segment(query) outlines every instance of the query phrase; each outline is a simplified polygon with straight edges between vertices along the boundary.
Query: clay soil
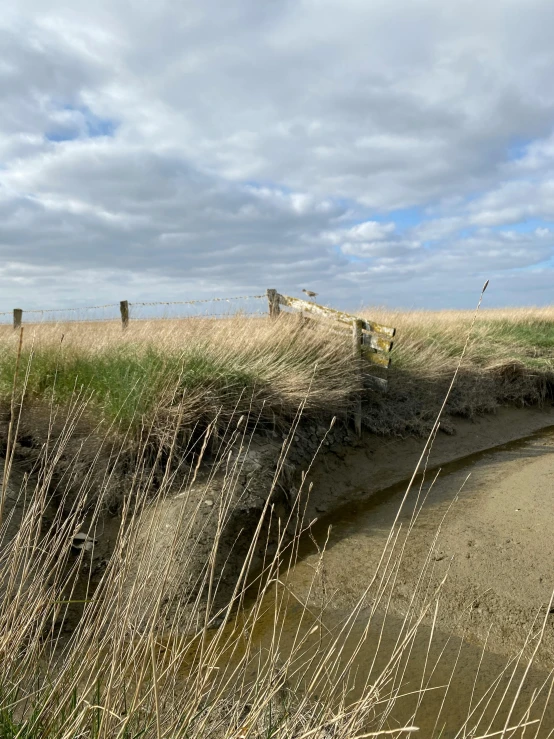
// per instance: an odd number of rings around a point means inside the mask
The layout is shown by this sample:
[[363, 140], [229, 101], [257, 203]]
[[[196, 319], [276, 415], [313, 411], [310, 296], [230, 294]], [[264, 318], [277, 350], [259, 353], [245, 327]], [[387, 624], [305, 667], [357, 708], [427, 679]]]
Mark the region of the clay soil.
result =
[[[401, 617], [406, 611], [420, 570], [430, 552], [433, 587], [449, 572], [441, 593], [438, 626], [444, 632], [455, 633], [498, 653], [511, 654], [523, 646], [529, 632], [541, 625], [554, 587], [554, 430], [541, 430], [554, 424], [554, 412], [505, 410], [474, 423], [458, 421], [455, 436], [438, 436], [433, 446], [424, 483], [418, 478], [398, 520], [407, 532], [419, 490], [428, 497], [408, 537], [390, 610]], [[387, 536], [423, 446], [422, 440], [378, 440], [369, 436], [354, 449], [338, 451], [321, 459], [310, 476], [315, 486], [310, 512], [320, 517], [313, 531], [318, 542], [323, 542], [331, 525], [331, 535], [324, 560], [327, 593], [334, 592], [333, 604], [343, 611], [353, 605], [377, 566]], [[299, 590], [310, 579], [317, 554], [307, 545], [293, 576]], [[538, 662], [551, 667], [554, 650], [554, 615], [549, 616]], [[435, 545], [432, 539], [440, 525], [442, 531]], [[441, 472], [431, 487], [431, 482], [440, 468]]]

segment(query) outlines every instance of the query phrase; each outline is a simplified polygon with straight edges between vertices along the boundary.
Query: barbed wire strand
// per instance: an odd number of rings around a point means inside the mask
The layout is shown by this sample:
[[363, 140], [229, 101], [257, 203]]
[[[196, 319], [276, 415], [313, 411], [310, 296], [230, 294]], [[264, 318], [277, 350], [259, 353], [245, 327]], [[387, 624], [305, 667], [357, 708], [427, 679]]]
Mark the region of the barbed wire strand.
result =
[[75, 312], [89, 310], [96, 310], [114, 307], [119, 307], [119, 303], [111, 303], [113, 304], [108, 304], [93, 306], [87, 306], [75, 308], [44, 309], [39, 309], [23, 310], [23, 314], [34, 313], [39, 313], [70, 312]]
[[236, 300], [261, 299], [268, 297], [265, 295], [255, 295], [251, 296], [242, 296], [227, 298], [216, 298], [202, 299], [187, 301], [166, 301], [144, 302], [129, 302], [129, 306], [144, 306], [167, 305], [184, 305], [201, 303], [220, 302], [228, 302]]
[[[186, 301], [164, 301], [142, 302], [129, 302], [128, 306], [144, 306], [167, 305], [190, 305], [199, 303], [222, 302], [228, 302], [237, 300], [260, 299], [266, 298], [266, 295], [251, 295], [249, 296], [241, 296], [226, 298], [211, 298]], [[29, 314], [63, 312], [73, 312], [104, 309], [108, 308], [119, 307], [120, 303], [112, 303], [100, 305], [79, 307], [73, 308], [45, 309], [37, 309], [23, 310], [23, 314]], [[13, 311], [0, 312], [0, 315], [12, 315]]]
[[185, 314], [168, 317], [135, 317], [131, 316], [131, 319], [136, 321], [163, 320], [180, 320], [212, 318], [218, 318], [227, 317], [232, 318], [238, 315], [243, 316], [265, 316], [267, 313], [260, 311], [255, 312], [251, 311], [249, 312], [243, 312], [239, 314], [219, 313], [191, 314]]
[[[169, 317], [131, 317], [132, 322], [162, 321], [173, 320], [205, 319], [226, 318], [233, 318], [239, 314], [219, 313], [208, 313], [197, 315], [181, 315]], [[120, 323], [121, 318], [91, 318], [73, 322], [77, 323]], [[257, 312], [248, 312], [240, 313], [241, 317], [264, 317], [268, 316], [265, 312], [259, 311]], [[40, 321], [41, 324], [53, 324], [58, 323], [54, 320]], [[0, 324], [1, 325], [12, 325], [8, 323]]]

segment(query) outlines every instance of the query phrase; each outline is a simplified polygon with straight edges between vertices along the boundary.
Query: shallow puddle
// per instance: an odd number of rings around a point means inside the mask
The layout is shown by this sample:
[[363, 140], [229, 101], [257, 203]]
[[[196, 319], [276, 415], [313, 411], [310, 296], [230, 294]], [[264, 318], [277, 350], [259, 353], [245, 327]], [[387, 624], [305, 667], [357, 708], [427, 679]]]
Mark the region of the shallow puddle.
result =
[[[379, 679], [406, 628], [402, 614], [407, 613], [413, 585], [428, 554], [426, 587], [434, 586], [449, 572], [439, 604], [435, 626], [431, 634], [432, 612], [428, 615], [379, 690], [376, 711], [383, 716], [381, 727], [391, 729], [407, 723], [420, 727], [419, 737], [486, 737], [526, 721], [527, 730], [508, 731], [505, 736], [548, 737], [554, 730], [554, 701], [547, 702], [550, 685], [548, 641], [554, 629], [554, 615], [546, 618], [545, 648], [540, 647], [541, 667], [532, 667], [520, 685], [527, 663], [523, 658], [516, 662], [510, 657], [522, 643], [537, 613], [540, 628], [554, 581], [551, 574], [554, 549], [554, 429], [526, 439], [445, 466], [431, 487], [435, 472], [414, 487], [397, 521], [406, 532], [412, 524], [410, 536], [398, 542], [405, 547], [402, 563], [390, 570], [396, 578], [374, 613], [366, 634], [371, 597], [351, 624], [341, 653], [331, 672], [336, 678], [353, 657], [344, 683], [347, 703], [357, 701], [367, 687]], [[302, 659], [330, 645], [360, 598], [378, 565], [407, 486], [397, 485], [363, 502], [347, 506], [319, 521], [302, 541], [298, 562], [288, 575], [286, 587], [269, 593], [251, 638], [260, 651], [269, 650], [276, 631], [275, 604], [279, 591], [287, 593], [279, 622], [279, 654], [287, 655], [301, 636], [307, 639]], [[301, 685], [306, 688], [314, 677], [309, 668]], [[389, 599], [388, 616], [383, 617], [385, 598]], [[443, 530], [436, 542], [433, 538], [438, 526]], [[322, 560], [317, 552], [326, 547]]]
[[[347, 639], [338, 641], [343, 645], [339, 661], [330, 663], [332, 677], [339, 676], [356, 652], [352, 665], [339, 688], [346, 691], [345, 696], [334, 695], [336, 706], [342, 696], [346, 705], [352, 705], [367, 692], [367, 686], [378, 685], [374, 709], [376, 717], [367, 728], [392, 729], [412, 724], [419, 728], [419, 737], [452, 739], [456, 737], [481, 736], [523, 723], [528, 723], [526, 730], [510, 731], [507, 736], [548, 737], [554, 727], [554, 707], [548, 699], [552, 677], [547, 671], [531, 669], [523, 681], [526, 663], [489, 652], [456, 637], [426, 626], [419, 626], [415, 637], [396, 664], [389, 669], [390, 658], [398, 648], [399, 634], [406, 634], [403, 621], [389, 615], [384, 619], [377, 614], [366, 632], [366, 614], [362, 613], [350, 627]], [[320, 619], [309, 618], [300, 605], [289, 604], [286, 616], [279, 624], [279, 654], [284, 655], [304, 638], [305, 642], [290, 670], [291, 674], [318, 651], [325, 651], [337, 635], [349, 614], [337, 611]], [[270, 610], [259, 619], [252, 640], [262, 654], [276, 649], [272, 642], [275, 626], [274, 613]], [[316, 701], [320, 696], [320, 684], [309, 690], [314, 671], [308, 668], [304, 679], [298, 684]], [[257, 667], [253, 664], [249, 677], [254, 679]], [[240, 649], [235, 652], [235, 659], [243, 653]], [[388, 673], [385, 681], [381, 677], [385, 669]], [[320, 627], [313, 633], [316, 623]]]

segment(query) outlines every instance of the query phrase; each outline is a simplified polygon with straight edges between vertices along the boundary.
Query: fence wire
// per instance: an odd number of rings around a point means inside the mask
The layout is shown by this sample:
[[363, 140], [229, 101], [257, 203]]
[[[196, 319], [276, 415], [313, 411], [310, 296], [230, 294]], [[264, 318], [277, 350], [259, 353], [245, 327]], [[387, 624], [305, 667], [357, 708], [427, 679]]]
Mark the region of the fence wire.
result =
[[260, 316], [267, 312], [267, 308], [260, 305], [260, 300], [267, 296], [240, 296], [229, 298], [216, 298], [185, 301], [140, 301], [129, 303], [129, 312], [130, 320], [150, 320], [159, 319], [174, 320], [188, 318], [205, 318], [222, 319], [239, 315], [244, 316]]
[[[266, 299], [266, 295], [246, 295], [248, 296], [216, 297], [192, 300], [174, 301], [127, 301], [129, 319], [142, 321], [193, 318], [209, 318], [218, 319], [231, 317], [236, 315], [258, 317], [266, 315], [268, 310], [255, 309], [257, 301]], [[104, 322], [121, 320], [120, 303], [108, 303], [100, 305], [51, 309], [23, 309], [22, 324], [81, 322]], [[0, 324], [11, 324], [14, 319], [14, 310], [0, 312]], [[230, 310], [226, 312], [209, 310], [209, 304], [229, 303]]]
[[73, 312], [93, 310], [97, 310], [109, 308], [119, 307], [119, 303], [111, 303], [102, 305], [71, 308], [49, 309], [38, 309], [24, 310], [23, 312], [26, 314], [47, 314], [59, 312]]
[[267, 295], [256, 295], [252, 296], [242, 296], [227, 298], [211, 298], [186, 301], [165, 301], [143, 302], [129, 302], [129, 306], [146, 306], [169, 305], [189, 305], [216, 302], [229, 302], [239, 300], [262, 299], [266, 299]]

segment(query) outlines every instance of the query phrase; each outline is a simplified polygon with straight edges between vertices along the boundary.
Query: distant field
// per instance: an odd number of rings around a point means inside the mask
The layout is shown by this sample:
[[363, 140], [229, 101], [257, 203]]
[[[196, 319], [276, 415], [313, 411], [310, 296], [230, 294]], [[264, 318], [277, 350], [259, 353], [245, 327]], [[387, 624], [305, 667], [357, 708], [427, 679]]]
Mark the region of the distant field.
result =
[[[302, 330], [296, 316], [284, 315], [278, 322], [238, 315], [224, 320], [204, 319], [133, 321], [124, 333], [118, 321], [25, 325], [18, 383], [20, 391], [24, 383], [28, 400], [67, 404], [78, 395], [89, 398], [88, 405], [101, 419], [139, 425], [156, 416], [167, 419], [178, 407], [182, 424], [209, 423], [217, 415], [222, 422], [238, 411], [265, 422], [288, 421], [303, 403], [306, 415], [345, 415], [354, 393], [360, 389], [360, 378], [352, 358], [350, 338], [328, 331], [324, 323]], [[503, 403], [520, 405], [539, 403], [550, 397], [554, 360], [554, 307], [543, 308], [483, 310], [478, 316], [462, 366], [458, 395], [454, 394], [451, 411], [469, 416]], [[421, 430], [458, 363], [474, 313], [469, 311], [407, 312], [368, 308], [360, 315], [397, 329], [389, 376], [391, 392], [384, 398], [368, 390], [366, 414], [369, 428], [387, 434]], [[7, 326], [0, 326], [0, 401], [7, 402], [11, 394], [20, 334]], [[366, 364], [365, 371], [388, 376]]]
[[[554, 307], [524, 308], [481, 309], [473, 330], [465, 361], [467, 367], [490, 368], [506, 362], [516, 361], [531, 369], [550, 370], [554, 367]], [[462, 351], [473, 316], [473, 311], [418, 311], [408, 312], [372, 309], [366, 313], [376, 321], [397, 327], [397, 338], [394, 353], [394, 361], [396, 365], [423, 372], [438, 373], [451, 370], [455, 366]]]

